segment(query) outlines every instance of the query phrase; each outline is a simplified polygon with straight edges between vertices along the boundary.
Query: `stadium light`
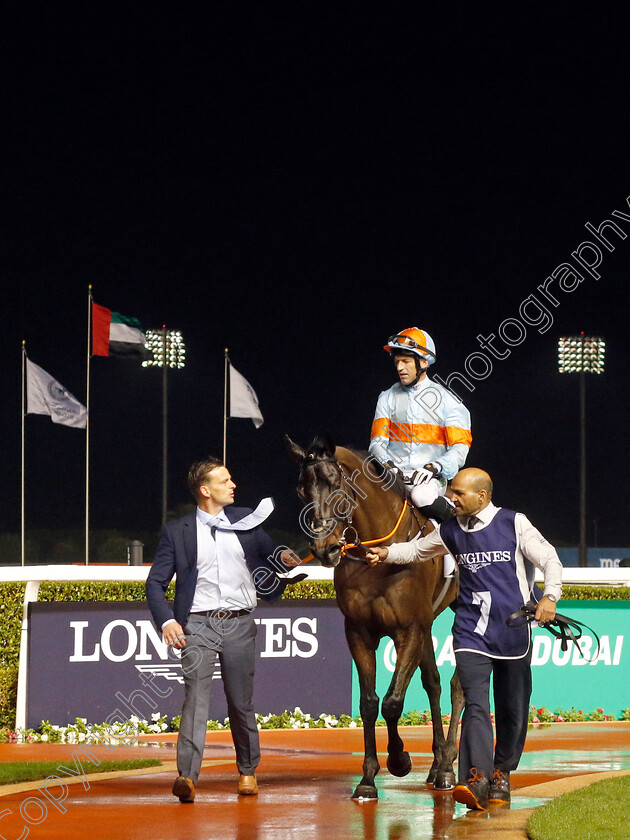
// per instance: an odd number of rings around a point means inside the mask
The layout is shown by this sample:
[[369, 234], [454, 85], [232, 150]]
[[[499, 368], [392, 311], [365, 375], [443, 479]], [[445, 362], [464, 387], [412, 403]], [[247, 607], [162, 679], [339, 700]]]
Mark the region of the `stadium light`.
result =
[[164, 324], [160, 329], [148, 329], [145, 334], [148, 347], [152, 353], [152, 358], [143, 362], [143, 367], [162, 367], [162, 424], [163, 430], [162, 451], [162, 525], [166, 522], [168, 506], [168, 395], [167, 372], [169, 368], [179, 369], [185, 367], [185, 345], [180, 331], [167, 330]]
[[606, 344], [604, 339], [600, 337], [586, 336], [582, 332], [579, 336], [560, 337], [558, 345], [558, 365], [560, 373], [578, 373], [580, 378], [580, 531], [578, 551], [578, 565], [585, 568], [588, 564], [587, 557], [586, 532], [586, 429], [585, 418], [586, 394], [585, 373], [600, 374], [604, 373]]
[[560, 373], [593, 373], [600, 374], [604, 372], [605, 354], [605, 340], [597, 337], [582, 336], [560, 337], [558, 348], [558, 364]]

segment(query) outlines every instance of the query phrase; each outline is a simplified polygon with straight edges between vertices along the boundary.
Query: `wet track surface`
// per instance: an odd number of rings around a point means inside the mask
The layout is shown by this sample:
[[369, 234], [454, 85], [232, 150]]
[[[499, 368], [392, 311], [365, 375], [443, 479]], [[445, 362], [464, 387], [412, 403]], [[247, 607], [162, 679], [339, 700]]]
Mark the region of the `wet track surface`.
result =
[[[486, 838], [490, 829], [502, 838], [525, 837], [518, 829], [503, 828], [509, 810], [508, 822], [519, 824], [519, 813], [543, 803], [559, 792], [557, 780], [609, 771], [630, 771], [630, 723], [557, 724], [530, 730], [520, 769], [512, 775], [513, 797], [511, 808], [493, 809], [489, 814], [471, 813], [455, 802], [449, 792], [434, 792], [423, 783], [431, 761], [429, 727], [408, 727], [401, 732], [414, 761], [414, 770], [405, 778], [392, 777], [384, 768], [377, 778], [378, 801], [352, 801], [351, 792], [360, 779], [362, 756], [362, 730], [262, 731], [263, 758], [258, 773], [260, 790], [259, 797], [239, 797], [236, 793], [237, 778], [229, 732], [209, 733], [205, 757], [195, 803], [183, 805], [170, 794], [176, 771], [174, 738], [160, 744], [117, 748], [90, 747], [90, 754], [77, 753], [78, 745], [0, 745], [0, 760], [59, 760], [59, 766], [73, 767], [73, 752], [84, 762], [122, 758], [159, 757], [166, 765], [158, 772], [141, 771], [138, 775], [103, 779], [91, 777], [65, 786], [52, 780], [47, 796], [39, 782], [10, 791], [1, 798], [0, 833], [4, 838], [19, 838], [27, 827], [30, 839], [109, 840], [113, 837], [134, 840], [279, 840], [362, 838], [369, 840], [453, 840], [464, 837]], [[386, 731], [378, 732], [381, 765], [385, 766]], [[67, 781], [69, 775], [60, 770], [59, 776]]]

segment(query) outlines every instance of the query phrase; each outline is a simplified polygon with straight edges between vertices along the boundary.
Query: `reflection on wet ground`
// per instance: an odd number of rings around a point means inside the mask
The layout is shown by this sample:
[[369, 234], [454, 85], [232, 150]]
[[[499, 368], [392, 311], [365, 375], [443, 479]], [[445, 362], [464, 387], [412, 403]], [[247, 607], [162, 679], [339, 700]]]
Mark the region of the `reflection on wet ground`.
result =
[[575, 775], [583, 773], [630, 769], [630, 746], [616, 751], [611, 749], [603, 750], [547, 750], [543, 752], [527, 753], [522, 758], [519, 769], [520, 772], [527, 771], [546, 770], [551, 768], [560, 775]]
[[[89, 747], [101, 759], [158, 756], [164, 760], [166, 772], [90, 782], [88, 790], [80, 783], [68, 786], [67, 796], [56, 805], [39, 790], [16, 792], [1, 798], [2, 837], [20, 837], [27, 827], [34, 840], [39, 836], [52, 840], [108, 840], [114, 836], [129, 840], [294, 840], [459, 840], [464, 837], [486, 838], [496, 817], [518, 818], [518, 813], [545, 803], [545, 785], [553, 780], [600, 771], [630, 769], [630, 724], [581, 726], [560, 724], [530, 733], [520, 768], [512, 777], [515, 790], [511, 807], [494, 809], [488, 814], [470, 811], [454, 802], [451, 793], [428, 790], [424, 782], [431, 762], [429, 727], [408, 727], [401, 733], [413, 757], [414, 769], [406, 778], [395, 778], [383, 769], [377, 778], [379, 800], [359, 802], [350, 797], [359, 780], [362, 760], [362, 733], [358, 731], [274, 731], [260, 733], [264, 756], [259, 771], [259, 797], [237, 797], [237, 778], [229, 733], [213, 733], [208, 737], [204, 765], [194, 805], [181, 805], [170, 793], [175, 772], [175, 736], [164, 741], [165, 746], [119, 748], [120, 756], [107, 748]], [[66, 766], [77, 747], [56, 745], [0, 745], [0, 760], [37, 760], [65, 758]], [[379, 733], [378, 752], [384, 754], [386, 733]], [[526, 789], [527, 796], [519, 796], [518, 788]]]

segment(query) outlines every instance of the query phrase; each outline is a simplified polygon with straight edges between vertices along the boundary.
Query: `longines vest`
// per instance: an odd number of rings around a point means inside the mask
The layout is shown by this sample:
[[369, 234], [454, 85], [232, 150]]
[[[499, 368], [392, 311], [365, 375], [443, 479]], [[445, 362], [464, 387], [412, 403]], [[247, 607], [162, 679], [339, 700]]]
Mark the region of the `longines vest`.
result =
[[501, 508], [487, 526], [476, 531], [463, 531], [456, 518], [440, 524], [441, 537], [458, 564], [460, 575], [460, 588], [453, 628], [454, 651], [471, 651], [498, 658], [521, 658], [527, 654], [530, 643], [529, 625], [515, 630], [506, 626], [506, 619], [523, 605], [523, 598], [518, 571], [522, 579], [526, 574], [521, 556], [517, 560], [517, 539], [515, 529], [515, 512]]

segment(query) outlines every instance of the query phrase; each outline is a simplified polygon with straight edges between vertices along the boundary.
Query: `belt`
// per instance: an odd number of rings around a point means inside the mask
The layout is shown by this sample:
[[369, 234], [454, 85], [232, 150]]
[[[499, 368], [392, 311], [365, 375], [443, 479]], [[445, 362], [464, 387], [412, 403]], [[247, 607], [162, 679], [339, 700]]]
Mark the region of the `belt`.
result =
[[220, 608], [211, 610], [195, 612], [191, 612], [190, 615], [193, 615], [211, 618], [222, 619], [232, 618], [244, 616], [250, 614], [251, 610], [247, 609], [234, 610], [222, 609]]

